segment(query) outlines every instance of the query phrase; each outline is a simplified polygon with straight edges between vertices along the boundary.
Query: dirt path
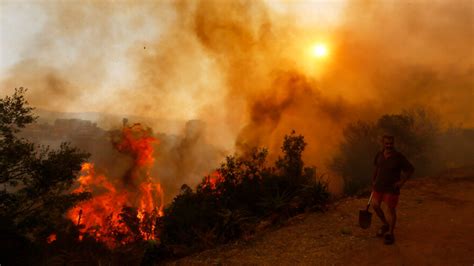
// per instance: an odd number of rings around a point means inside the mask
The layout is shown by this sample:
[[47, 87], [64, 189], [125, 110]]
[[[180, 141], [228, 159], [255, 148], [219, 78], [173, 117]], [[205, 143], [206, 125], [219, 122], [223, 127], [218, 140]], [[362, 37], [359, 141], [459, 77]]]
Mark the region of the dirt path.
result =
[[234, 244], [207, 251], [170, 263], [172, 265], [288, 265], [292, 264], [307, 265], [467, 265], [474, 265], [474, 169], [451, 170], [435, 178], [425, 178], [412, 180], [407, 183], [401, 194], [398, 215], [398, 226], [396, 232], [396, 243], [392, 246], [386, 246], [381, 239], [375, 237], [375, 232], [381, 224], [374, 213], [372, 227], [366, 230], [360, 229], [357, 224], [358, 212], [365, 204], [366, 199], [345, 199], [336, 203], [324, 214], [315, 213], [301, 215], [292, 219], [284, 227], [266, 232], [249, 241]]

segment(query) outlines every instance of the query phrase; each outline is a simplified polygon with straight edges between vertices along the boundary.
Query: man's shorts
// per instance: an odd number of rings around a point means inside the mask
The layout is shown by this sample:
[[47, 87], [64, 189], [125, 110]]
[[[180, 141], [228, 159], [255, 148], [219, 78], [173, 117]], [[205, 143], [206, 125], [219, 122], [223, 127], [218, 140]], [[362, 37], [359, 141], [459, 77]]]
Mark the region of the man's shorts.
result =
[[372, 200], [372, 201], [376, 202], [380, 205], [381, 202], [385, 202], [389, 208], [396, 208], [399, 200], [399, 195], [397, 194], [388, 193], [373, 191]]

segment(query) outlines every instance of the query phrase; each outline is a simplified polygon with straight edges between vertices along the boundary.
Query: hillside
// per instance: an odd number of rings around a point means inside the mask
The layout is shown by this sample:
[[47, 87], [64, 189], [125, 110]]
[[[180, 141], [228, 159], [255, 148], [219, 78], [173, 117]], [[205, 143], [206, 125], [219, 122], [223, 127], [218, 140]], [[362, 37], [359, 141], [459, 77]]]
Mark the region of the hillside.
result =
[[380, 224], [374, 213], [371, 228], [364, 230], [359, 228], [357, 222], [359, 209], [365, 206], [367, 198], [346, 198], [333, 203], [326, 213], [310, 213], [294, 217], [283, 226], [259, 234], [252, 239], [205, 251], [167, 264], [172, 265], [286, 265], [294, 264], [309, 265], [473, 265], [474, 259], [474, 167], [448, 170], [436, 176], [409, 180], [402, 191], [398, 214], [398, 226], [395, 233], [396, 241], [392, 247], [384, 245], [383, 240], [374, 236]]

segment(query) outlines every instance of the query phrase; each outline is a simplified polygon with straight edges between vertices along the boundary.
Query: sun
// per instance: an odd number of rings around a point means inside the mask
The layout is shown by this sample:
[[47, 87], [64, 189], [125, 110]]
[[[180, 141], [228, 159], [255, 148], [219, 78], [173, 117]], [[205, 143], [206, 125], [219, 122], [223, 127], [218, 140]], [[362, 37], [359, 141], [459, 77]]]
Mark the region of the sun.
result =
[[329, 52], [327, 47], [326, 44], [322, 43], [318, 43], [314, 45], [313, 44], [312, 51], [312, 55], [317, 58], [322, 58], [327, 57]]

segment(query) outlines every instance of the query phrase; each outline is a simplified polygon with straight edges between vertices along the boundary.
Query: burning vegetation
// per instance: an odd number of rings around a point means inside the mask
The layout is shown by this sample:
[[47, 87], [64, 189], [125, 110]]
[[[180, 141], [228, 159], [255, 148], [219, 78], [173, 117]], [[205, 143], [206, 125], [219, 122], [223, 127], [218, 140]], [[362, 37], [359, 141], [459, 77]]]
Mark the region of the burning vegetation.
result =
[[152, 144], [158, 141], [152, 135], [150, 130], [139, 124], [130, 126], [124, 125], [122, 131], [116, 136], [111, 136], [115, 148], [122, 153], [126, 154], [132, 158], [133, 162], [123, 177], [119, 178], [97, 173], [93, 163], [83, 163], [78, 181], [80, 186], [73, 191], [77, 193], [88, 191], [93, 198], [78, 205], [68, 212], [68, 216], [80, 229], [81, 233], [80, 238], [87, 236], [106, 243], [112, 247], [117, 243], [123, 244], [140, 239], [147, 240], [155, 238], [155, 222], [158, 217], [163, 215], [163, 191], [160, 184], [153, 182], [149, 173], [154, 161], [154, 150]]
[[[313, 211], [324, 211], [329, 199], [327, 184], [314, 167], [305, 166], [303, 155], [307, 144], [303, 136], [293, 132], [284, 137], [281, 152], [275, 160], [268, 159], [268, 149], [259, 147], [248, 147], [245, 152], [227, 156], [220, 166], [202, 179], [195, 189], [183, 183], [180, 192], [169, 204], [164, 205], [164, 192], [161, 186], [151, 174], [155, 159], [154, 145], [158, 141], [150, 129], [138, 124], [130, 125], [124, 124], [123, 129], [109, 132], [111, 144], [117, 152], [129, 159], [124, 174], [116, 176], [90, 162], [86, 162], [88, 155], [63, 144], [58, 151], [39, 150], [25, 139], [19, 139], [15, 133], [27, 124], [34, 122], [31, 108], [27, 107], [20, 88], [13, 96], [2, 100], [0, 107], [4, 108], [0, 145], [2, 153], [1, 161], [4, 168], [2, 182], [7, 189], [2, 192], [0, 221], [5, 224], [7, 238], [45, 247], [41, 255], [45, 261], [73, 258], [81, 263], [93, 263], [99, 261], [107, 261], [113, 264], [136, 264], [140, 261], [154, 262], [187, 254], [240, 238], [249, 238], [256, 232], [302, 212]], [[470, 164], [465, 158], [472, 158], [474, 135], [472, 130], [454, 128], [448, 131], [440, 130], [435, 119], [422, 110], [381, 116], [376, 123], [360, 121], [345, 128], [345, 140], [341, 145], [340, 154], [331, 162], [346, 180], [345, 192], [351, 194], [369, 186], [369, 180], [363, 178], [367, 169], [353, 167], [364, 163], [370, 164], [371, 153], [368, 149], [377, 149], [377, 136], [382, 132], [395, 132], [399, 138], [399, 147], [410, 156], [420, 168], [430, 168], [428, 162], [437, 163], [442, 167]], [[28, 251], [16, 250], [10, 254], [28, 253]], [[71, 253], [63, 258], [58, 254], [65, 251]], [[441, 160], [436, 160], [441, 151], [445, 153]], [[459, 145], [456, 151], [449, 148], [453, 144]], [[88, 257], [83, 255], [94, 253], [100, 250], [98, 254]], [[27, 242], [26, 236], [30, 237], [34, 242]], [[452, 156], [461, 152], [463, 156]]]
[[[47, 18], [31, 46], [43, 49], [25, 52], [25, 58], [11, 67], [1, 82], [2, 88], [14, 88], [19, 82], [31, 88], [31, 100], [35, 106], [67, 112], [88, 109], [99, 112], [124, 113], [187, 122], [181, 135], [176, 137], [174, 126], [150, 125], [161, 132], [156, 134], [141, 124], [125, 125], [106, 132], [90, 122], [84, 123], [85, 131], [76, 130], [74, 138], [85, 140], [89, 133], [98, 135], [101, 145], [75, 145], [90, 152], [92, 156], [64, 143], [56, 149], [42, 148], [18, 136], [20, 129], [36, 120], [20, 89], [13, 96], [2, 99], [0, 118], [0, 183], [5, 188], [0, 193], [0, 220], [12, 238], [31, 243], [48, 243], [46, 250], [66, 250], [81, 257], [102, 250], [87, 263], [113, 262], [109, 255], [123, 259], [122, 264], [138, 264], [126, 260], [128, 249], [140, 250], [132, 258], [173, 257], [252, 235], [255, 231], [305, 211], [324, 210], [329, 197], [328, 186], [321, 178], [323, 172], [329, 172], [330, 181], [342, 177], [345, 194], [353, 194], [367, 187], [371, 157], [378, 147], [378, 137], [382, 132], [397, 135], [404, 153], [414, 158], [418, 168], [472, 163], [474, 119], [472, 109], [473, 70], [471, 1], [400, 4], [396, 2], [355, 1], [348, 4], [339, 26], [329, 31], [297, 24], [291, 15], [279, 12], [272, 1], [202, 1], [123, 2], [114, 4], [97, 2], [48, 4], [40, 7]], [[419, 105], [437, 110], [441, 123], [419, 113], [399, 113], [405, 109]], [[63, 141], [61, 130], [82, 121], [58, 121], [48, 138]], [[374, 21], [384, 21], [383, 32]], [[294, 128], [301, 134], [289, 133]]]

